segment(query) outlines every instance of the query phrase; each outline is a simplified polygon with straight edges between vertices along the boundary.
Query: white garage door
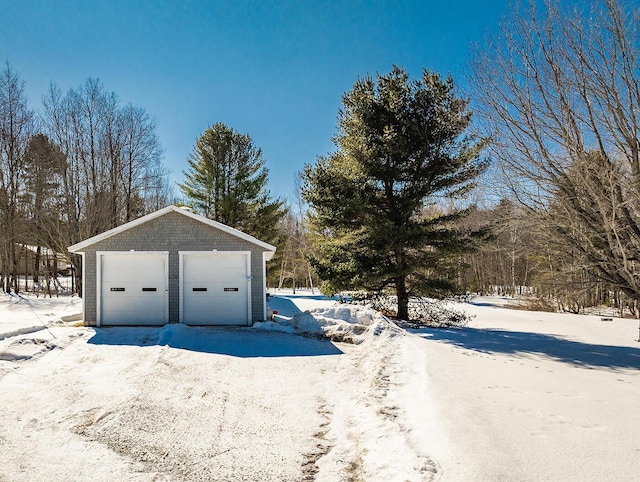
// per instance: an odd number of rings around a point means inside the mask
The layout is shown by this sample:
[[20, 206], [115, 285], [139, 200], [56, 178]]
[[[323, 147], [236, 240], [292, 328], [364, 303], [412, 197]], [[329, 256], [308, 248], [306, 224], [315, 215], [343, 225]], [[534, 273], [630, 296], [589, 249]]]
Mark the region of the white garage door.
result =
[[186, 324], [195, 325], [248, 325], [250, 321], [250, 252], [181, 252], [181, 321]]
[[103, 252], [98, 254], [98, 262], [100, 262], [100, 274], [98, 278], [100, 325], [162, 325], [168, 323], [167, 270], [167, 253], [109, 253]]

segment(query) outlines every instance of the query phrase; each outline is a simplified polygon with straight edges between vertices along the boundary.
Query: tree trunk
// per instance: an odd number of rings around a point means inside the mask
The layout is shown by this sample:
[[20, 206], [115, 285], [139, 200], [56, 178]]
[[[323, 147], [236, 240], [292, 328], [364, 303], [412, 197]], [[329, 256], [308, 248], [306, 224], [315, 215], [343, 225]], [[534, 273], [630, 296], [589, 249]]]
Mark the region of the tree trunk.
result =
[[281, 266], [279, 278], [278, 289], [282, 289], [285, 277], [286, 258], [283, 256], [281, 264]]
[[34, 259], [34, 269], [33, 276], [34, 290], [35, 288], [35, 284], [40, 282], [39, 281], [39, 277], [38, 276], [40, 267], [41, 255], [40, 237], [39, 236], [35, 239], [37, 239], [38, 245], [36, 249], [36, 251]]
[[396, 279], [396, 290], [398, 310], [397, 311], [397, 318], [401, 320], [409, 320], [408, 308], [409, 302], [409, 297], [406, 286], [406, 276], [401, 276]]
[[[12, 243], [10, 248], [11, 264], [11, 274], [13, 287], [13, 291], [18, 294], [20, 290], [19, 283], [18, 259], [17, 259], [15, 243]], [[13, 232], [11, 239], [14, 239]]]
[[311, 266], [309, 262], [307, 262], [307, 268], [309, 283], [311, 289], [311, 293], [314, 294], [314, 287], [312, 275], [311, 270]]
[[45, 296], [48, 295], [50, 299], [51, 297], [51, 271], [50, 258], [48, 252], [45, 256], [45, 267], [46, 265], [45, 273], [46, 287], [46, 291]]
[[75, 289], [81, 299], [83, 296], [82, 271], [82, 264], [83, 258], [79, 255], [74, 254], [72, 257], [73, 276], [75, 281]]

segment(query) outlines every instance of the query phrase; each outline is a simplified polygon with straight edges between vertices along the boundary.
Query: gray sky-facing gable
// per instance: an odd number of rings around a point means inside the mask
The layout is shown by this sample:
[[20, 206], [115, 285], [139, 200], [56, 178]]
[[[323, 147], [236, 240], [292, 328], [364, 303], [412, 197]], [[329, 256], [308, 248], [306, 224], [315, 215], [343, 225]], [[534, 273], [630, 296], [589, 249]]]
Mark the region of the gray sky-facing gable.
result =
[[87, 247], [139, 225], [151, 220], [161, 217], [168, 213], [173, 212], [178, 213], [196, 220], [263, 248], [267, 254], [266, 260], [270, 260], [277, 248], [255, 238], [247, 234], [225, 225], [193, 213], [190, 210], [171, 205], [164, 208], [112, 229], [82, 241], [73, 245], [68, 248], [70, 252], [81, 252]]

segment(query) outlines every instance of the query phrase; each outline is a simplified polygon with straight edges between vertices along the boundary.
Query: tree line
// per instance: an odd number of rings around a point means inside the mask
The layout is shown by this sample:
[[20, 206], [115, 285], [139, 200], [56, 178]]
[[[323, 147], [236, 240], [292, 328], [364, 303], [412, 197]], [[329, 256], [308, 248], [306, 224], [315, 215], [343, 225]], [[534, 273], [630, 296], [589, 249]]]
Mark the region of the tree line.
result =
[[[212, 124], [196, 142], [180, 187], [185, 202], [202, 214], [279, 246], [268, 272], [269, 286], [318, 286], [326, 292], [355, 291], [394, 295], [399, 318], [409, 318], [409, 298], [425, 296], [441, 297], [467, 292], [534, 295], [556, 307], [573, 311], [608, 302], [637, 314], [640, 295], [640, 31], [637, 20], [640, 11], [633, 1], [599, 0], [575, 3], [551, 0], [516, 6], [503, 23], [501, 34], [483, 42], [475, 49], [465, 94], [450, 78], [426, 69], [414, 80], [403, 67], [394, 66], [389, 73], [363, 76], [343, 96], [334, 143], [335, 151], [304, 167], [290, 204], [269, 194], [268, 173], [263, 155], [249, 136], [221, 123]], [[2, 270], [4, 287], [10, 279], [16, 247], [26, 238], [57, 250], [166, 204], [169, 193], [153, 121], [143, 109], [121, 104], [94, 79], [64, 94], [54, 85], [44, 98], [42, 112], [38, 117], [28, 108], [19, 77], [6, 67], [1, 86], [1, 160]]]
[[[640, 10], [633, 2], [607, 0], [573, 3], [550, 0], [515, 7], [498, 36], [484, 42], [475, 51], [469, 80], [471, 101], [453, 89], [453, 82], [425, 69], [420, 79], [410, 81], [405, 70], [395, 67], [390, 74], [361, 78], [343, 98], [335, 140], [337, 151], [304, 169], [304, 196], [309, 205], [309, 222], [315, 249], [310, 258], [329, 290], [363, 290], [395, 294], [399, 318], [407, 319], [410, 296], [442, 296], [463, 292], [531, 293], [552, 306], [576, 312], [598, 304], [613, 304], [637, 314], [640, 292], [640, 31], [637, 20]], [[489, 186], [481, 210], [467, 195], [478, 180]]]
[[336, 150], [304, 168], [294, 199], [300, 206], [294, 212], [279, 209], [269, 223], [278, 225], [278, 259], [269, 272], [271, 286], [321, 284], [324, 292], [357, 291], [395, 295], [398, 317], [408, 318], [408, 299], [419, 296], [441, 297], [468, 292], [535, 295], [544, 307], [578, 311], [594, 305], [611, 304], [637, 314], [640, 295], [640, 46], [639, 9], [634, 2], [623, 0], [591, 0], [587, 2], [546, 1], [517, 4], [503, 22], [500, 34], [484, 41], [474, 50], [466, 95], [450, 79], [424, 68], [420, 78], [411, 79], [404, 68], [394, 66], [390, 73], [361, 77], [343, 97], [334, 141]]
[[[500, 41], [490, 41], [487, 48], [477, 53], [471, 79], [476, 97], [476, 111], [483, 121], [477, 124], [484, 135], [491, 136], [490, 152], [501, 172], [496, 177], [504, 195], [517, 202], [521, 227], [528, 230], [535, 244], [527, 250], [530, 262], [539, 257], [539, 284], [566, 306], [579, 307], [611, 298], [628, 300], [636, 315], [640, 289], [639, 252], [640, 244], [640, 34], [637, 3], [620, 0], [593, 1], [570, 4], [547, 1], [542, 9], [537, 9], [535, 3], [511, 16], [505, 23]], [[517, 229], [517, 224], [507, 221], [508, 229]]]
[[6, 291], [20, 291], [18, 269], [31, 274], [33, 283], [55, 283], [60, 266], [56, 256], [64, 255], [65, 270], [75, 274], [72, 290], [81, 292], [81, 256], [68, 254], [66, 247], [166, 205], [172, 195], [167, 173], [161, 162], [162, 150], [156, 132], [156, 122], [143, 108], [128, 104], [123, 105], [115, 93], [107, 91], [97, 79], [87, 79], [84, 84], [64, 92], [53, 82], [42, 100], [42, 108], [38, 112], [30, 106], [25, 93], [25, 83], [8, 63], [0, 74], [0, 286]]

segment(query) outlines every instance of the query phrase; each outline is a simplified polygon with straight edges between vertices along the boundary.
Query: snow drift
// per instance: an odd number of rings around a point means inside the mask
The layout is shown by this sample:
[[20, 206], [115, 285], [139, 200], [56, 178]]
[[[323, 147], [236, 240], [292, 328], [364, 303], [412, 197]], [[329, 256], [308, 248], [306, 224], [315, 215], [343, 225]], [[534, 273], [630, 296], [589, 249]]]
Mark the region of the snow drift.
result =
[[274, 321], [257, 323], [253, 327], [258, 329], [280, 331], [309, 336], [315, 336], [328, 339], [332, 341], [360, 344], [372, 337], [378, 336], [384, 333], [392, 337], [404, 332], [382, 314], [370, 308], [356, 305], [342, 305], [333, 307], [321, 308], [294, 314], [292, 317], [274, 316]]

